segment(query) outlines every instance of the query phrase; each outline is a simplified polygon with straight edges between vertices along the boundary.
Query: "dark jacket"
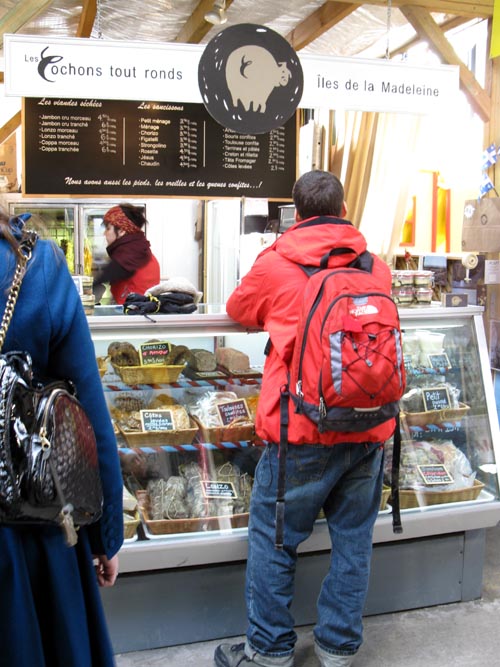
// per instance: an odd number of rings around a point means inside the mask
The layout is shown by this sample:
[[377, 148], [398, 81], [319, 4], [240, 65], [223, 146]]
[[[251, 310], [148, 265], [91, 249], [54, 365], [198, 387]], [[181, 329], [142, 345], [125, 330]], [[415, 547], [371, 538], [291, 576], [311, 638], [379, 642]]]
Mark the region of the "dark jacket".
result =
[[117, 239], [107, 247], [107, 252], [111, 260], [94, 279], [94, 292], [98, 301], [104, 290], [99, 290], [99, 286], [105, 283], [110, 283], [112, 295], [116, 303], [123, 304], [128, 294], [133, 293], [144, 294], [148, 288], [155, 286], [160, 282], [160, 269], [158, 261], [151, 252], [150, 243], [142, 232], [127, 234]]
[[[296, 333], [296, 328], [304, 292], [308, 278], [298, 264], [319, 268], [321, 258], [333, 248], [348, 247], [360, 254], [366, 250], [366, 241], [362, 234], [347, 220], [326, 216], [314, 218], [295, 224], [259, 255], [252, 267], [229, 298], [226, 306], [227, 312], [234, 320], [250, 328], [260, 327], [269, 333], [272, 346], [266, 359], [256, 418], [256, 432], [262, 439], [273, 442], [279, 442], [279, 409], [280, 389], [287, 381], [287, 367], [292, 357]], [[394, 430], [394, 419], [368, 431], [359, 433], [328, 432], [320, 433], [312, 421], [303, 415], [298, 415], [290, 409], [289, 440], [292, 444], [320, 443], [329, 445], [341, 442], [379, 442], [387, 440]], [[391, 273], [387, 265], [375, 256], [373, 272], [380, 277], [381, 289], [390, 295], [391, 289]], [[329, 258], [329, 268], [344, 266], [352, 260], [352, 255], [341, 255]]]
[[[95, 525], [80, 529], [77, 547], [67, 548], [59, 528], [32, 526], [24, 528], [0, 526], [0, 639], [3, 664], [24, 667], [110, 667], [113, 661], [91, 555], [105, 553], [109, 558], [118, 551], [123, 541], [122, 481], [115, 437], [105, 401], [88, 325], [79, 296], [70, 275], [63, 255], [52, 242], [38, 240], [29, 264], [3, 350], [26, 350], [31, 354], [36, 372], [42, 376], [68, 378], [74, 382], [78, 395], [92, 422], [96, 435], [104, 497], [103, 516]], [[13, 274], [14, 258], [6, 241], [0, 238], [0, 310], [4, 310], [6, 291]]]

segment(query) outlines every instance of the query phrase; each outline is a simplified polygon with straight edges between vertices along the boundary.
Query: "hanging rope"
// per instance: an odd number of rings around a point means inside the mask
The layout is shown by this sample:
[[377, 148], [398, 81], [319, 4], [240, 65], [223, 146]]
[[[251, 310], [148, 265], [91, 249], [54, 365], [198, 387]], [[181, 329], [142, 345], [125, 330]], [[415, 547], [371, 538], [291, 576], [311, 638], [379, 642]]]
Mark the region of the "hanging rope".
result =
[[95, 22], [97, 34], [97, 38], [99, 39], [103, 39], [103, 37], [101, 27], [101, 5], [100, 0], [97, 0], [96, 11], [96, 18]]
[[392, 4], [392, 0], [388, 0], [387, 9], [387, 15], [386, 46], [386, 51], [385, 58], [390, 60], [390, 38], [391, 24]]

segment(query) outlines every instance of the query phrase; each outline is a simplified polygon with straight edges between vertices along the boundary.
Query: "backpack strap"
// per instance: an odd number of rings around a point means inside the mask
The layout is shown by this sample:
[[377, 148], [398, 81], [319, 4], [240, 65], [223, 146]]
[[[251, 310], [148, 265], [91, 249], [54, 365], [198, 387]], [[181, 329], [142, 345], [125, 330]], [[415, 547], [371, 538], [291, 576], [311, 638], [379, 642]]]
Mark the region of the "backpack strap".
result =
[[372, 254], [367, 250], [360, 254], [348, 247], [332, 248], [329, 252], [322, 256], [319, 267], [299, 265], [309, 278], [310, 277], [319, 271], [327, 269], [330, 257], [334, 256], [338, 256], [351, 253], [355, 255], [354, 259], [346, 265], [349, 268], [354, 268], [371, 273], [372, 272], [374, 259]]
[[275, 524], [276, 522], [275, 547], [278, 550], [283, 550], [284, 538], [284, 519], [285, 501], [286, 479], [286, 464], [288, 444], [289, 403], [290, 394], [288, 384], [281, 387], [280, 400], [280, 438], [278, 454], [278, 471], [277, 488], [276, 509]]
[[391, 475], [391, 493], [392, 515], [393, 532], [400, 535], [403, 531], [401, 522], [400, 511], [399, 486], [400, 461], [401, 449], [400, 414], [399, 412], [398, 412], [395, 418], [396, 424], [393, 439], [392, 466]]

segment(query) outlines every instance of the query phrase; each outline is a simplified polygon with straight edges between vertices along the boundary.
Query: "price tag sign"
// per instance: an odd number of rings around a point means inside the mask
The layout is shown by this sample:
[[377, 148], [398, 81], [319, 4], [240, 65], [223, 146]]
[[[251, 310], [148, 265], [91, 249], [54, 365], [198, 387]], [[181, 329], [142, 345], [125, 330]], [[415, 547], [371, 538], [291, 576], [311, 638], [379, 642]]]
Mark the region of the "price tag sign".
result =
[[166, 431], [175, 430], [175, 421], [171, 410], [141, 410], [140, 413], [141, 422], [143, 431]]
[[171, 344], [166, 341], [158, 341], [141, 344], [139, 349], [141, 365], [146, 365], [165, 364], [165, 359], [171, 349]]
[[453, 483], [454, 479], [453, 478], [445, 466], [441, 464], [428, 464], [424, 465], [417, 465], [417, 469], [426, 485], [430, 486], [434, 485], [449, 484]]
[[413, 356], [409, 354], [405, 354], [404, 357], [404, 365], [406, 370], [409, 371], [413, 370]]
[[222, 425], [227, 426], [236, 420], [241, 419], [245, 419], [250, 420], [250, 414], [245, 399], [238, 399], [238, 400], [227, 402], [217, 404], [217, 408]]
[[204, 498], [237, 498], [237, 494], [232, 482], [227, 482], [203, 480], [201, 481]]
[[430, 367], [436, 370], [445, 369], [451, 369], [451, 364], [448, 357], [446, 353], [442, 353], [440, 354], [427, 354], [430, 366]]
[[422, 393], [425, 411], [440, 410], [452, 407], [449, 394], [447, 387], [436, 387], [428, 388], [422, 388]]
[[82, 276], [78, 275], [72, 275], [72, 278], [79, 295], [82, 296], [83, 294], [83, 280]]

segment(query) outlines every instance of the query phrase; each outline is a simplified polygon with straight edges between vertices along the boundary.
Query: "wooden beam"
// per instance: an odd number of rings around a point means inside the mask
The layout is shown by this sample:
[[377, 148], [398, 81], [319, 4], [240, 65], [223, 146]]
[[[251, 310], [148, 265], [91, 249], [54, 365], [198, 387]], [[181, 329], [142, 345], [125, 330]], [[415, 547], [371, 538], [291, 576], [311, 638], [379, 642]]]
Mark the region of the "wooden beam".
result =
[[[444, 33], [471, 21], [470, 17], [454, 17], [440, 24], [440, 28]], [[390, 57], [392, 58], [398, 55], [400, 55], [406, 52], [421, 41], [420, 37], [418, 35], [413, 38], [409, 40], [394, 50], [390, 49]], [[379, 56], [382, 57], [383, 53]]]
[[[213, 24], [207, 22], [204, 18], [205, 14], [213, 8], [214, 0], [200, 0], [198, 4], [178, 34], [174, 41], [184, 43], [199, 43], [208, 32], [214, 27]], [[226, 0], [226, 9], [232, 4], [233, 0]]]
[[300, 23], [289, 33], [284, 37], [296, 51], [300, 50], [322, 35], [357, 9], [359, 5], [355, 4], [338, 2], [332, 2], [329, 0], [307, 17]]
[[52, 4], [52, 0], [21, 0], [15, 3], [14, 7], [0, 20], [0, 35], [7, 33], [16, 33], [25, 25], [35, 18], [39, 13]]
[[97, 4], [96, 0], [84, 0], [76, 35], [76, 37], [88, 38], [91, 35], [97, 11]]
[[479, 84], [472, 73], [460, 59], [440, 28], [429, 13], [420, 7], [410, 6], [400, 7], [401, 12], [420, 36], [428, 42], [430, 48], [446, 63], [459, 66], [460, 76], [460, 86], [466, 95], [472, 108], [480, 117], [483, 121], [488, 122], [490, 115], [491, 100], [488, 94]]
[[[430, 12], [460, 16], [467, 16], [471, 18], [487, 18], [492, 17], [493, 13], [494, 0], [478, 0], [476, 3], [469, 0], [417, 0], [411, 3], [414, 6], [425, 9]], [[357, 5], [373, 5], [387, 7], [387, 0], [368, 0], [368, 2], [361, 0], [356, 0]], [[391, 6], [400, 8], [408, 4], [408, 0], [391, 0]], [[338, 0], [327, 0], [335, 4]]]
[[19, 111], [8, 121], [0, 129], [0, 144], [4, 142], [21, 124], [21, 111]]

